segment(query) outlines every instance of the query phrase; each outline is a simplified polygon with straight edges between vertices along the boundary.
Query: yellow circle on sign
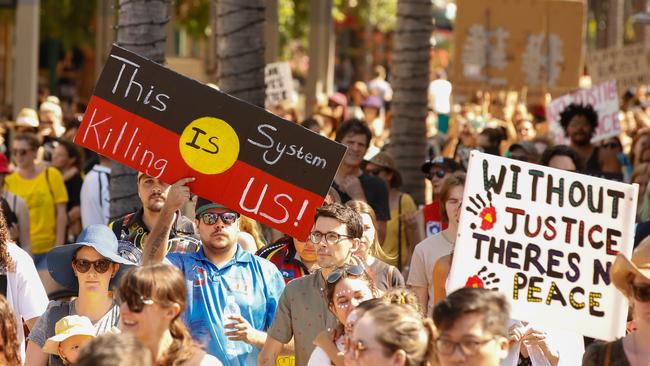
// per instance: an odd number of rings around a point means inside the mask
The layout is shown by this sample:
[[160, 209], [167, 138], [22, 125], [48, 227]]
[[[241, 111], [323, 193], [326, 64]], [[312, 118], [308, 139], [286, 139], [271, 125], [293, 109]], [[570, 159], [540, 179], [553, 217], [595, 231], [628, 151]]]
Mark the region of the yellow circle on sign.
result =
[[191, 122], [184, 130], [181, 135], [179, 142], [179, 148], [184, 161], [193, 169], [204, 174], [218, 174], [227, 170], [237, 161], [240, 148], [238, 136], [232, 127], [226, 122], [220, 119], [212, 117], [202, 117]]

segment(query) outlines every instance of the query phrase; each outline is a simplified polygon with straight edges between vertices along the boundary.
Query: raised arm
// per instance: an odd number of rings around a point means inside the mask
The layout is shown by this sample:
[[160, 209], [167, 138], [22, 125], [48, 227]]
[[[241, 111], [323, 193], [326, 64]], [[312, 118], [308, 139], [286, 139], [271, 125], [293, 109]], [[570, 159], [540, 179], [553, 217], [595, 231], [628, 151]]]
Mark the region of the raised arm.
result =
[[178, 210], [190, 199], [190, 189], [186, 184], [194, 181], [196, 178], [183, 178], [170, 186], [166, 201], [163, 207], [159, 218], [155, 225], [143, 244], [143, 265], [153, 264], [162, 262], [167, 252], [168, 247], [167, 244], [175, 213]]

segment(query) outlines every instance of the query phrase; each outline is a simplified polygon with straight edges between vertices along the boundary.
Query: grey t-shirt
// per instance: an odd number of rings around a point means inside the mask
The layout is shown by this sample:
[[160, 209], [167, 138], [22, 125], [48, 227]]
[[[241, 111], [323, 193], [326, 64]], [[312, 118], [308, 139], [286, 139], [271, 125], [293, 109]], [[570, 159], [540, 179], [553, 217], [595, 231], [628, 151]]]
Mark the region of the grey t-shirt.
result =
[[337, 324], [337, 320], [328, 308], [325, 296], [325, 282], [319, 269], [312, 274], [295, 279], [288, 283], [280, 298], [272, 324], [268, 331], [268, 335], [282, 343], [287, 343], [294, 337], [295, 353], [295, 366], [306, 366], [315, 347], [313, 341], [320, 332], [334, 328]]
[[[52, 301], [48, 304], [48, 308], [39, 319], [30, 333], [28, 337], [29, 341], [33, 342], [42, 348], [48, 339], [55, 335], [55, 324], [62, 318], [69, 315], [77, 315], [75, 304], [76, 300], [70, 302]], [[93, 324], [97, 335], [109, 332], [113, 327], [118, 325], [120, 314], [119, 306], [115, 301], [112, 306], [105, 315]], [[48, 365], [53, 366], [63, 366], [64, 364], [58, 356], [54, 355], [50, 355]]]
[[405, 281], [401, 273], [397, 268], [376, 258], [372, 265], [369, 266], [370, 274], [377, 288], [383, 292], [396, 288], [403, 288], [405, 285]]

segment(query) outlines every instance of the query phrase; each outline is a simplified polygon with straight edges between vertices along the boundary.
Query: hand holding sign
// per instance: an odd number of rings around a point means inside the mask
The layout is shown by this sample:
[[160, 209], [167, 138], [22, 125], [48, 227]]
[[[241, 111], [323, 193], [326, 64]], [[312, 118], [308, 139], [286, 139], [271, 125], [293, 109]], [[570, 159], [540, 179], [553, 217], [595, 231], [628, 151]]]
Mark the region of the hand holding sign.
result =
[[187, 184], [195, 181], [195, 177], [190, 177], [186, 178], [183, 178], [174, 183], [170, 186], [165, 204], [165, 207], [175, 212], [180, 209], [190, 200], [191, 196], [190, 189]]

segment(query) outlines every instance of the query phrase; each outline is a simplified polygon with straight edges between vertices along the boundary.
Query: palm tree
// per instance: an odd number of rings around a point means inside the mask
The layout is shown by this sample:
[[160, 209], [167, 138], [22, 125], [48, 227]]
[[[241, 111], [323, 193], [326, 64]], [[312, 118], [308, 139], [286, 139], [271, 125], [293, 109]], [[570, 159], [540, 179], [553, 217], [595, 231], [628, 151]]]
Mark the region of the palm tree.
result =
[[229, 94], [258, 106], [264, 106], [265, 94], [264, 74], [265, 60], [264, 33], [265, 11], [265, 5], [263, 0], [215, 0], [217, 16], [216, 22], [217, 84], [221, 89]]
[[[117, 44], [144, 57], [161, 64], [165, 63], [165, 53], [166, 33], [165, 28], [169, 19], [168, 14], [171, 0], [119, 0], [119, 6], [117, 30]], [[110, 178], [110, 192], [111, 200], [110, 209], [112, 219], [137, 210], [141, 204], [137, 194], [136, 171], [118, 163], [114, 163]]]
[[430, 40], [433, 28], [432, 8], [431, 0], [398, 0], [392, 79], [394, 94], [391, 106], [393, 112], [391, 128], [391, 135], [389, 151], [395, 159], [404, 180], [404, 190], [412, 195], [415, 200], [420, 204], [424, 203], [424, 182], [420, 167], [425, 158], [426, 150], [426, 127], [425, 122], [427, 114], [427, 91], [429, 83]]

